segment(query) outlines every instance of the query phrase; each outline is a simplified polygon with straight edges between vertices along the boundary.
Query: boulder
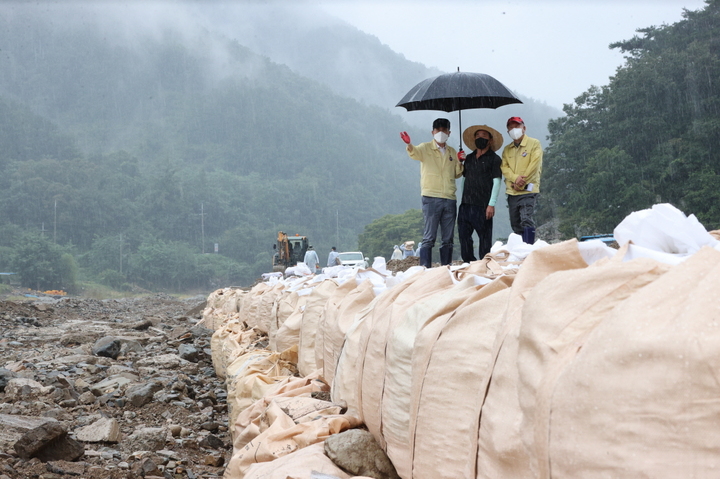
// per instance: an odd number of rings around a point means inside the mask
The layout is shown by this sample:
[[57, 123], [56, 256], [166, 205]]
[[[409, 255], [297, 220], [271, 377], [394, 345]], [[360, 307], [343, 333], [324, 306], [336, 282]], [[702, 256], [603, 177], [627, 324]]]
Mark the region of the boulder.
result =
[[57, 422], [48, 422], [29, 431], [22, 436], [13, 446], [19, 457], [26, 460], [35, 457], [44, 462], [51, 461], [73, 461], [81, 457], [84, 453], [84, 446], [77, 441], [67, 436], [67, 432], [63, 426]]
[[17, 376], [16, 375], [16, 374], [9, 370], [4, 368], [0, 368], [0, 392], [4, 392], [7, 384], [9, 380]]
[[27, 400], [29, 396], [35, 396], [49, 392], [51, 388], [45, 387], [38, 382], [27, 378], [12, 378], [6, 383], [5, 392], [6, 398], [11, 398], [17, 400]]
[[120, 354], [122, 345], [121, 341], [114, 337], [110, 336], [106, 336], [97, 340], [94, 344], [92, 350], [93, 354], [97, 356], [106, 357], [113, 359], [117, 359]]
[[125, 392], [125, 396], [130, 403], [136, 407], [140, 407], [152, 401], [154, 394], [158, 391], [162, 390], [163, 388], [162, 384], [157, 381], [151, 381], [151, 382], [131, 387], [128, 388]]
[[126, 450], [133, 451], [157, 451], [163, 449], [165, 445], [167, 434], [166, 428], [150, 428], [144, 427], [136, 430], [122, 443]]
[[378, 479], [400, 479], [392, 463], [376, 441], [370, 432], [358, 429], [351, 429], [328, 437], [325, 441], [324, 446], [325, 454], [340, 468], [356, 476], [366, 476]]
[[181, 358], [188, 361], [195, 362], [199, 361], [199, 350], [192, 345], [188, 344], [181, 344], [178, 349], [178, 353]]
[[121, 436], [119, 422], [113, 418], [102, 418], [93, 423], [75, 430], [75, 435], [78, 440], [84, 442], [108, 442], [115, 443], [119, 442]]

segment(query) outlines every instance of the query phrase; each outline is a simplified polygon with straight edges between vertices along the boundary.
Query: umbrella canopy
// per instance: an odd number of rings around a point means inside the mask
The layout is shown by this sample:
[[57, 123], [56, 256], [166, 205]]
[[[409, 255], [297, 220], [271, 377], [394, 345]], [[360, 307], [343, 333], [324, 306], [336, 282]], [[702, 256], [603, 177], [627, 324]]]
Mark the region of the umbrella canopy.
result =
[[424, 80], [411, 89], [400, 101], [396, 106], [405, 108], [409, 111], [420, 110], [438, 110], [449, 112], [466, 109], [485, 108], [495, 109], [501, 106], [516, 103], [522, 103], [512, 92], [499, 81], [488, 75], [479, 73], [459, 72], [453, 72]]
[[[438, 110], [448, 112], [459, 111], [459, 128], [462, 136], [462, 129], [461, 110], [466, 109], [489, 108], [495, 109], [501, 106], [516, 103], [522, 103], [509, 89], [496, 79], [486, 74], [457, 71], [424, 80], [411, 89], [395, 107], [404, 107], [407, 111], [424, 110]], [[462, 142], [458, 148], [462, 151]]]

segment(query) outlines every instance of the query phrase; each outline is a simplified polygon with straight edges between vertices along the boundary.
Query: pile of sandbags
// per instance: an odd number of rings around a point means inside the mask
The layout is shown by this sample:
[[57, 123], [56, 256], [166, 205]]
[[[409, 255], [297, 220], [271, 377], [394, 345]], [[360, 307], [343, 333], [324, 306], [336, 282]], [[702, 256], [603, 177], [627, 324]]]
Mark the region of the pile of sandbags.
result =
[[[215, 334], [240, 346], [216, 349], [232, 357], [264, 323], [276, 356], [296, 346], [298, 371], [322, 390], [329, 390], [332, 402], [310, 405], [330, 412], [317, 415], [318, 424], [298, 427], [307, 416], [277, 413], [284, 408], [272, 396], [287, 379], [271, 376], [271, 385], [233, 421], [237, 445], [225, 477], [239, 478], [253, 470], [262, 475], [244, 477], [311, 477], [312, 463], [333, 472], [317, 445], [329, 435], [362, 424], [374, 436], [402, 478], [438, 478], [713, 477], [720, 463], [717, 451], [720, 444], [720, 387], [716, 379], [720, 352], [720, 245], [696, 220], [667, 205], [656, 205], [653, 209], [632, 214], [614, 231], [621, 250], [612, 250], [599, 241], [525, 245], [512, 235], [505, 249], [472, 264], [451, 268], [414, 268], [393, 277], [379, 265], [375, 270], [292, 280], [273, 279], [244, 296], [258, 305], [245, 311], [240, 329], [233, 332], [231, 319]], [[256, 466], [246, 465], [252, 439], [271, 429], [269, 419], [280, 420], [270, 434], [287, 441], [281, 448], [251, 453], [265, 462], [283, 455], [283, 459]], [[296, 440], [305, 426], [319, 431], [307, 440]], [[298, 475], [288, 475], [297, 457]], [[271, 317], [250, 319], [251, 311]], [[228, 378], [236, 373], [224, 366]], [[330, 426], [330, 415], [340, 421]]]

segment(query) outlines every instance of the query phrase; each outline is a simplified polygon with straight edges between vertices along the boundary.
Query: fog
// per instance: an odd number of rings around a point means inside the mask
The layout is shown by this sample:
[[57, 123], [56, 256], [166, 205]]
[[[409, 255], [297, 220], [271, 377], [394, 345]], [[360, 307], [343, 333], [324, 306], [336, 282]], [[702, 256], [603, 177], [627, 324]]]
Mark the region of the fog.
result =
[[[53, 224], [53, 242], [65, 246], [93, 276], [112, 268], [98, 259], [117, 243], [129, 266], [115, 275], [115, 281], [155, 282], [142, 272], [142, 252], [168, 250], [185, 254], [217, 242], [232, 265], [223, 267], [248, 281], [267, 271], [270, 246], [279, 229], [309, 235], [317, 250], [355, 250], [364, 226], [381, 217], [419, 208], [419, 169], [407, 156], [397, 133], [407, 129], [415, 143], [429, 140], [432, 119], [444, 116], [452, 121], [450, 145], [459, 147], [463, 127], [485, 123], [501, 131], [508, 116], [523, 116], [530, 134], [547, 146], [548, 121], [563, 115], [543, 97], [523, 91], [521, 77], [489, 63], [468, 62], [469, 68], [499, 78], [523, 100], [524, 104], [462, 112], [462, 127], [457, 112], [407, 111], [394, 105], [417, 83], [448, 69], [444, 63], [393, 49], [391, 39], [348, 17], [342, 8], [335, 17], [323, 4], [304, 2], [2, 2], [0, 6], [0, 137], [6, 148], [0, 155], [0, 249], [18, 247], [21, 232], [44, 231]], [[494, 236], [504, 239], [509, 233], [505, 204], [500, 201]], [[590, 85], [572, 83], [567, 75], [567, 102]], [[444, 40], [449, 46], [465, 24], [450, 27]], [[382, 26], [386, 21], [382, 5], [368, 3]], [[397, 22], [398, 35], [412, 31], [414, 25]], [[438, 40], [429, 35], [414, 42], [434, 46]], [[546, 77], [568, 65], [553, 63]], [[566, 62], [580, 70], [576, 56]], [[156, 279], [170, 274], [153, 270]], [[191, 284], [201, 274], [187, 275]]]

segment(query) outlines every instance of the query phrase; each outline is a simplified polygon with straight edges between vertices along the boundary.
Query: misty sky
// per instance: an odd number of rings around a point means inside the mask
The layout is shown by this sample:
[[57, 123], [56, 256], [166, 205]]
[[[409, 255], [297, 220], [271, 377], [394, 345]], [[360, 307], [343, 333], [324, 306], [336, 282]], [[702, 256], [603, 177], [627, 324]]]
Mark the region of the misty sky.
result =
[[457, 70], [490, 74], [512, 90], [559, 108], [565, 103], [570, 103], [592, 85], [605, 85], [623, 62], [623, 57], [618, 51], [607, 48], [610, 43], [630, 39], [638, 28], [674, 23], [682, 19], [682, 9], [695, 10], [703, 8], [705, 4], [703, 0], [609, 0], [595, 1], [573, 0], [499, 0], [491, 2], [479, 0], [412, 1], [335, 0], [319, 2], [323, 9], [372, 35], [410, 60], [420, 62], [447, 72]]

